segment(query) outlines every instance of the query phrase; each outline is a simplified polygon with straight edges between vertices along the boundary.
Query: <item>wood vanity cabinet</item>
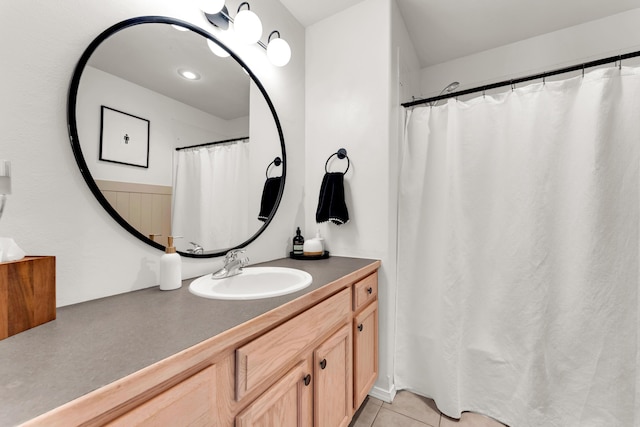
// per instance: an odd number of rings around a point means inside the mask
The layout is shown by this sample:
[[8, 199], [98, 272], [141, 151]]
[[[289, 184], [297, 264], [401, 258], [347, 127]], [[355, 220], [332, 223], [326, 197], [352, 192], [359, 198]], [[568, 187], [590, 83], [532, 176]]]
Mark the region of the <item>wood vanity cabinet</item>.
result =
[[354, 312], [353, 325], [353, 339], [354, 375], [353, 384], [354, 410], [360, 407], [368, 393], [374, 385], [378, 375], [378, 279], [376, 272], [353, 285], [353, 308]]
[[259, 397], [247, 406], [236, 418], [235, 427], [254, 427], [263, 426], [296, 427], [326, 426], [347, 427], [352, 417], [351, 397], [352, 383], [352, 370], [351, 331], [349, 325], [344, 325], [322, 343], [307, 357], [273, 384]]
[[[236, 350], [236, 399], [240, 401], [255, 390], [268, 386], [267, 390], [236, 417], [236, 426], [261, 426], [266, 425], [291, 426], [347, 426], [352, 416], [352, 342], [350, 323], [351, 317], [351, 289], [347, 288]], [[297, 363], [296, 367], [286, 373], [271, 386], [273, 375], [289, 365]], [[312, 411], [307, 406], [307, 395], [311, 396]], [[281, 404], [276, 396], [290, 403]], [[299, 366], [306, 366], [306, 370], [299, 372]], [[265, 423], [266, 416], [270, 422]]]
[[24, 426], [63, 426], [86, 425], [132, 426], [181, 425], [197, 426], [242, 427], [274, 426], [283, 427], [346, 427], [375, 382], [378, 371], [378, 336], [377, 268], [379, 263], [350, 279], [340, 279], [321, 288], [309, 297], [310, 302], [302, 298], [194, 346], [27, 422]]
[[[291, 425], [300, 426], [347, 427], [354, 412], [362, 403], [377, 379], [378, 369], [378, 326], [377, 273], [375, 272], [346, 289], [269, 332], [236, 351], [237, 367], [237, 397], [239, 401], [272, 372], [277, 370], [284, 364], [293, 363], [301, 357], [303, 361], [287, 373], [236, 417], [236, 426]], [[312, 384], [313, 417], [309, 419], [308, 395]], [[296, 369], [311, 360], [313, 370], [300, 371]], [[283, 382], [288, 384], [288, 399], [283, 397]], [[336, 330], [326, 338], [321, 338], [330, 330]], [[286, 406], [277, 399], [289, 402]], [[312, 351], [302, 350], [313, 347]]]

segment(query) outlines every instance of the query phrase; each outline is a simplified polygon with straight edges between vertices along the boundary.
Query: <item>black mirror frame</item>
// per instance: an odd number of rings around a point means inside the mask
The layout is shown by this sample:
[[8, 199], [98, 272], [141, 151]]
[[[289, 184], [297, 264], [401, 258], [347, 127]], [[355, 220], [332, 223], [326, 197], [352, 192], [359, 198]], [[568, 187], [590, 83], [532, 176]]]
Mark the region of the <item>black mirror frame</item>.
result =
[[184, 27], [214, 42], [231, 55], [249, 75], [264, 97], [273, 116], [280, 140], [282, 165], [282, 176], [279, 193], [272, 211], [264, 223], [253, 236], [236, 246], [215, 252], [200, 254], [196, 254], [179, 251], [180, 256], [192, 258], [210, 258], [224, 255], [230, 250], [245, 247], [256, 239], [266, 228], [272, 220], [280, 204], [284, 190], [286, 174], [286, 155], [284, 139], [282, 128], [274, 106], [264, 87], [257, 77], [239, 57], [225, 45], [208, 32], [188, 22], [173, 18], [161, 16], [141, 16], [122, 21], [110, 27], [97, 36], [84, 51], [74, 70], [68, 94], [67, 113], [67, 118], [70, 140], [75, 159], [83, 177], [93, 194], [102, 206], [121, 226], [138, 239], [151, 246], [164, 251], [165, 247], [142, 234], [124, 219], [105, 198], [95, 182], [89, 170], [83, 155], [78, 135], [76, 112], [78, 88], [83, 71], [91, 56], [101, 43], [117, 32], [129, 27], [142, 24], [153, 23], [173, 24]]

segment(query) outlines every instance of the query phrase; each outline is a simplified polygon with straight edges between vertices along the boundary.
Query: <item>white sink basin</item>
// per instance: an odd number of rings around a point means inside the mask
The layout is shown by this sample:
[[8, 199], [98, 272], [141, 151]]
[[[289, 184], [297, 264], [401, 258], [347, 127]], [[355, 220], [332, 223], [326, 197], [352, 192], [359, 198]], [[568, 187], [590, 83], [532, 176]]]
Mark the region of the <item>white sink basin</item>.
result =
[[304, 289], [312, 283], [312, 276], [308, 273], [297, 269], [281, 267], [246, 267], [241, 274], [222, 279], [211, 279], [211, 273], [196, 279], [189, 285], [189, 291], [193, 294], [205, 298], [231, 300], [245, 300], [266, 298], [284, 295]]

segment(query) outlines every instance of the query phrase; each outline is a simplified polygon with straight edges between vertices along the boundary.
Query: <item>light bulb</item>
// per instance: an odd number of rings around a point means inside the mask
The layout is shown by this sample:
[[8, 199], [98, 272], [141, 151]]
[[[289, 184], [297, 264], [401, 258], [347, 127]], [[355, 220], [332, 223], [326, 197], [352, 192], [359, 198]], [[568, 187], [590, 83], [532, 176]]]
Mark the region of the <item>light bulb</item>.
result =
[[216, 14], [220, 12], [223, 8], [225, 4], [225, 0], [200, 0], [200, 9], [207, 14]]
[[243, 10], [238, 12], [234, 20], [234, 25], [235, 31], [240, 39], [244, 42], [248, 44], [256, 43], [262, 37], [262, 24], [258, 16], [253, 12], [249, 10]]
[[223, 58], [231, 56], [230, 55], [230, 54], [216, 43], [213, 41], [209, 39], [207, 39], [207, 43], [210, 50], [216, 55]]
[[281, 67], [285, 65], [290, 61], [291, 55], [291, 50], [289, 45], [284, 39], [280, 38], [275, 38], [268, 43], [267, 50], [267, 56], [269, 60], [273, 65]]
[[179, 69], [178, 71], [179, 75], [188, 80], [198, 80], [202, 77], [199, 74], [193, 71], [185, 69]]

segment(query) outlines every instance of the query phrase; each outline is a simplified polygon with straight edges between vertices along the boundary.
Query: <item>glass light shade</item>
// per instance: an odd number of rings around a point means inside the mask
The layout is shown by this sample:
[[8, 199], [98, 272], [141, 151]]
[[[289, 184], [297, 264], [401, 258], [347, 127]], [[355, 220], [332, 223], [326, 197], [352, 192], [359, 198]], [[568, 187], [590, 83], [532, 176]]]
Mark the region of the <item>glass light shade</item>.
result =
[[289, 45], [284, 39], [280, 38], [275, 38], [268, 43], [267, 50], [267, 56], [270, 62], [274, 65], [280, 67], [286, 65], [290, 61], [291, 55], [291, 50]]
[[199, 0], [200, 8], [203, 12], [209, 14], [216, 14], [220, 12], [223, 8], [225, 4], [225, 0]]
[[230, 55], [230, 54], [216, 43], [209, 39], [207, 39], [207, 44], [210, 50], [216, 55], [223, 58], [231, 56]]
[[234, 20], [234, 29], [240, 39], [248, 44], [256, 43], [261, 38], [263, 29], [262, 28], [262, 24], [258, 16], [250, 10], [241, 10], [236, 16]]

